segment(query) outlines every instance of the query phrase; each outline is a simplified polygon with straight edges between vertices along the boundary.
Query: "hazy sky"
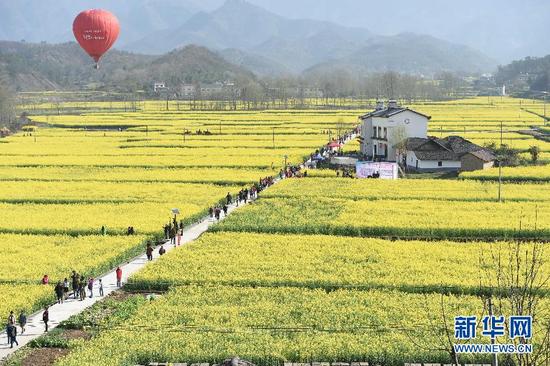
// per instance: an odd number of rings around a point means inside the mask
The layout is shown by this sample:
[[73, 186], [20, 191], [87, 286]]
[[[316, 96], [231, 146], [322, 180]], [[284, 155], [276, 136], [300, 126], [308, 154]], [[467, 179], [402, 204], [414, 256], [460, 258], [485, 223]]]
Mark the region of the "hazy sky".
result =
[[495, 58], [504, 61], [527, 56], [540, 56], [550, 53], [550, 43], [547, 38], [550, 33], [550, 0], [394, 0], [390, 1], [370, 0], [248, 0], [251, 2], [284, 16], [298, 18], [312, 18], [332, 21], [343, 25], [364, 27], [375, 33], [388, 35], [404, 32], [424, 33], [456, 42], [464, 43], [477, 48]]

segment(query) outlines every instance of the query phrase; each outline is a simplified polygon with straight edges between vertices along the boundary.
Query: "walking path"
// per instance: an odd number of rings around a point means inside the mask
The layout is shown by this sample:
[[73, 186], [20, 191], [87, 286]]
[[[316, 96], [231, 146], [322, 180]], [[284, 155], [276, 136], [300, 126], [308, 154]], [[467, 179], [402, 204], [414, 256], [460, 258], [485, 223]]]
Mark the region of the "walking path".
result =
[[[25, 334], [20, 334], [20, 327], [17, 325], [18, 331], [17, 340], [20, 344], [11, 348], [7, 343], [7, 337], [5, 329], [0, 334], [0, 363], [7, 357], [33, 340], [44, 334], [45, 330], [45, 326], [42, 320], [42, 310], [28, 317], [28, 321]], [[58, 326], [62, 322], [72, 316], [80, 313], [103, 298], [98, 296], [99, 289], [94, 287], [94, 297], [90, 299], [88, 295], [84, 301], [80, 301], [71, 297], [62, 304], [58, 304], [52, 305], [49, 309], [49, 331]], [[217, 221], [208, 217], [199, 222], [184, 229], [181, 241], [182, 245], [195, 240], [205, 232]], [[122, 282], [125, 283], [130, 276], [142, 268], [148, 263], [146, 255], [144, 254], [132, 260], [126, 264], [119, 266], [122, 270]], [[110, 272], [96, 279], [96, 284], [101, 277], [105, 296], [117, 290], [116, 283], [116, 275], [114, 270]], [[228, 207], [228, 215], [237, 208], [247, 206], [243, 204], [237, 207], [234, 203]], [[176, 248], [169, 241], [163, 244], [167, 252]], [[160, 246], [155, 248], [153, 256], [153, 262], [159, 258], [158, 250]], [[225, 218], [222, 214], [221, 221]], [[17, 319], [19, 314], [15, 314]]]
[[[39, 312], [29, 316], [25, 334], [20, 334], [20, 330], [19, 325], [17, 339], [19, 345], [12, 348], [7, 344], [7, 336], [4, 329], [0, 334], [0, 363], [17, 350], [45, 333], [45, 326], [42, 320], [42, 311]], [[98, 296], [98, 289], [94, 288], [94, 298], [87, 297], [83, 302], [72, 298], [67, 299], [63, 304], [56, 304], [49, 307], [49, 330], [56, 328], [61, 322], [66, 320], [73, 315], [77, 315], [103, 298]], [[207, 216], [200, 222], [184, 229], [181, 241], [182, 245], [195, 240], [205, 232], [217, 221]], [[122, 272], [122, 283], [126, 283], [128, 278], [133, 274], [144, 267], [148, 262], [145, 253], [140, 256], [121, 266]], [[96, 279], [96, 284], [101, 277], [105, 296], [117, 290], [116, 283], [116, 275], [114, 270]], [[246, 205], [242, 204], [238, 206], [234, 204], [228, 206], [228, 215], [235, 210]], [[176, 248], [167, 241], [163, 245], [167, 252]], [[159, 258], [158, 250], [160, 246], [155, 248], [153, 258], [153, 262]], [[350, 140], [356, 136], [353, 133], [345, 142]], [[275, 179], [274, 183], [278, 183], [279, 179]], [[222, 220], [227, 216], [222, 216]]]

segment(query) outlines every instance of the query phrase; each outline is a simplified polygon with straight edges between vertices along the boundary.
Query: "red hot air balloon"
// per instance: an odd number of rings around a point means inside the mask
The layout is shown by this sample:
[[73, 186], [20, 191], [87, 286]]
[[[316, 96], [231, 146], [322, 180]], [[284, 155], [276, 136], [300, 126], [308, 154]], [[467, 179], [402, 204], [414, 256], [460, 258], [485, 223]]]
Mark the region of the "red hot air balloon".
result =
[[119, 35], [120, 29], [119, 23], [116, 17], [111, 13], [105, 10], [97, 9], [92, 9], [81, 12], [75, 19], [73, 25], [73, 32], [76, 39], [80, 45], [96, 62], [96, 69], [98, 68], [100, 58], [109, 50], [116, 41]]

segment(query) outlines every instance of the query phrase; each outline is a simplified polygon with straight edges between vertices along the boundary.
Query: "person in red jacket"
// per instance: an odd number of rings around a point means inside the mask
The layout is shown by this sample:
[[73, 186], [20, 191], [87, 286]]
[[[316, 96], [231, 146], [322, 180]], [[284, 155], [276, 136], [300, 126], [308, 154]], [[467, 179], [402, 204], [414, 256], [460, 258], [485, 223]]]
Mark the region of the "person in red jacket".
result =
[[116, 272], [117, 287], [121, 287], [122, 275], [122, 269], [119, 267], [117, 267]]
[[47, 274], [45, 274], [42, 279], [42, 283], [43, 285], [47, 285], [49, 282], [49, 278]]

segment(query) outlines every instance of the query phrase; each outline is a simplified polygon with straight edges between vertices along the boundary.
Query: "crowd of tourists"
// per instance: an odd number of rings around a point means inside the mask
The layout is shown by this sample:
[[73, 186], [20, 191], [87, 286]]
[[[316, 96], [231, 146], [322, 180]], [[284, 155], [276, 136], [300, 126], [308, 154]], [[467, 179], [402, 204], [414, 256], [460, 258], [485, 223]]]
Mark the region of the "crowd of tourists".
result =
[[[102, 280], [80, 274], [73, 270], [70, 276], [55, 283], [54, 290], [57, 304], [62, 304], [72, 296], [75, 300], [84, 301], [86, 297], [93, 298], [95, 290], [100, 297], [104, 296], [104, 289]], [[252, 185], [242, 189], [234, 196], [228, 192], [224, 202], [209, 209], [209, 215], [211, 219], [220, 220], [222, 216], [227, 216], [231, 204], [237, 205], [245, 204], [257, 198], [259, 193], [275, 183], [275, 177], [264, 177]], [[22, 335], [26, 331], [27, 315], [25, 311], [21, 310], [20, 314], [16, 317], [14, 310], [9, 313], [6, 329], [8, 344], [13, 348], [14, 344], [19, 345], [17, 338], [18, 332], [17, 325], [19, 325]], [[180, 246], [184, 228], [183, 221], [178, 222], [176, 216], [164, 227], [164, 238], [175, 246]], [[279, 179], [307, 176], [307, 172], [302, 172], [299, 165], [282, 168], [278, 175]], [[47, 333], [48, 331], [49, 309], [47, 305], [42, 312], [42, 319]], [[153, 243], [149, 242], [146, 245], [146, 255], [148, 260], [152, 262], [154, 250]], [[117, 288], [122, 286], [122, 269], [118, 266], [115, 272]], [[49, 285], [51, 281], [47, 273], [41, 279], [42, 285]], [[127, 235], [135, 235], [135, 228], [131, 226], [127, 228]], [[162, 244], [158, 251], [160, 256], [166, 254], [166, 250]], [[107, 235], [107, 228], [103, 225], [100, 230], [101, 235]]]
[[178, 246], [180, 245], [184, 227], [183, 221], [178, 222], [176, 216], [174, 216], [173, 220], [168, 223], [164, 226], [164, 240], [170, 240], [171, 244]]

